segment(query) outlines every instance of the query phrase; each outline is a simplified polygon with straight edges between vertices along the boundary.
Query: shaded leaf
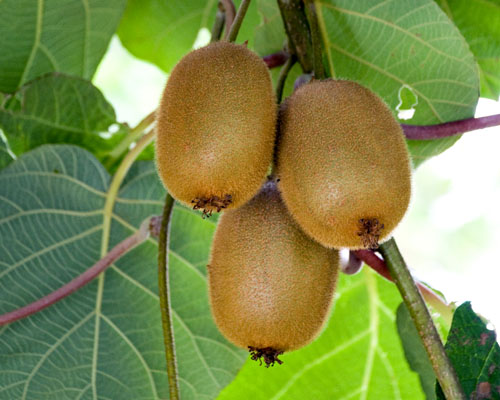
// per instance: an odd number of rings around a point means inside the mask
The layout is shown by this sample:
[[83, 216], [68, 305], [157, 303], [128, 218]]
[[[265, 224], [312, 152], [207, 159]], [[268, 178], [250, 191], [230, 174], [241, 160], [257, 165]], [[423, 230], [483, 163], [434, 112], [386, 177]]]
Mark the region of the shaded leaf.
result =
[[[469, 302], [465, 302], [456, 309], [446, 344], [445, 349], [455, 369], [467, 397], [474, 400], [489, 399], [500, 399], [500, 348], [496, 340], [496, 333], [488, 329], [483, 321], [474, 313]], [[436, 390], [438, 399], [444, 399], [443, 392], [438, 384]]]
[[467, 41], [479, 65], [481, 84], [481, 96], [497, 100], [500, 94], [500, 0], [436, 0], [449, 17], [457, 26]]
[[80, 76], [89, 79], [94, 73], [108, 46], [110, 40], [115, 31], [126, 4], [126, 0], [98, 0], [76, 1], [54, 0], [2, 0], [0, 4], [0, 91], [13, 92], [27, 82], [48, 72], [57, 71]]
[[436, 398], [435, 393], [435, 389], [436, 377], [424, 347], [409, 313], [407, 308], [403, 302], [398, 306], [396, 319], [399, 336], [403, 347], [405, 356], [409, 364], [411, 369], [419, 374], [421, 384], [427, 400], [432, 400]]
[[[157, 291], [157, 243], [150, 239], [120, 259], [97, 279], [75, 293], [45, 310], [30, 317], [0, 328], [0, 398], [16, 400], [21, 398], [34, 400], [79, 398], [126, 399], [155, 399], [168, 397], [166, 370]], [[75, 146], [51, 145], [41, 147], [23, 156], [0, 172], [0, 314], [33, 301], [60, 287], [95, 263], [105, 250], [136, 231], [143, 220], [153, 214], [159, 214], [165, 193], [152, 162], [139, 163], [131, 172], [119, 191], [111, 215], [103, 210], [111, 178], [93, 155]], [[181, 390], [184, 399], [212, 399], [234, 376], [245, 356], [222, 338], [210, 316], [204, 267], [215, 225], [189, 210], [177, 206], [173, 218], [173, 235], [169, 254], [174, 326], [177, 348]]]
[[257, 53], [262, 56], [274, 53], [282, 50], [286, 39], [286, 35], [277, 1], [271, 0], [256, 0], [257, 9], [261, 19], [260, 23], [255, 30], [255, 42], [254, 46]]
[[[186, 0], [177, 2], [158, 0], [129, 0], [121, 23], [118, 30], [119, 37], [124, 47], [137, 57], [153, 63], [168, 73], [184, 55], [191, 51], [201, 29], [206, 29], [210, 32], [215, 19], [218, 0]], [[242, 44], [245, 40], [249, 41], [248, 46], [252, 49], [253, 43], [254, 29], [257, 24], [258, 18], [255, 5], [251, 2], [239, 33], [237, 42]], [[237, 7], [241, 0], [234, 1]]]
[[[116, 125], [116, 116], [113, 108], [106, 100], [100, 91], [89, 82], [83, 79], [55, 73], [46, 75], [31, 82], [20, 89], [12, 99], [9, 109], [0, 109], [0, 126], [8, 139], [12, 151], [17, 155], [46, 143], [66, 143], [77, 144], [91, 150], [99, 157], [103, 156], [116, 145], [116, 140], [110, 140], [99, 136], [104, 133], [111, 137], [110, 128], [125, 130], [124, 126]], [[123, 135], [115, 135], [115, 139]]]
[[410, 370], [403, 354], [395, 324], [395, 312], [401, 298], [394, 285], [379, 277], [366, 267], [360, 274], [348, 276], [342, 274], [332, 315], [320, 337], [304, 348], [281, 356], [284, 364], [268, 368], [260, 367], [255, 361], [248, 361], [235, 379], [221, 394], [218, 399], [239, 399], [270, 400], [285, 399], [289, 400], [310, 399], [365, 399], [369, 400], [392, 399], [424, 399], [417, 375]]

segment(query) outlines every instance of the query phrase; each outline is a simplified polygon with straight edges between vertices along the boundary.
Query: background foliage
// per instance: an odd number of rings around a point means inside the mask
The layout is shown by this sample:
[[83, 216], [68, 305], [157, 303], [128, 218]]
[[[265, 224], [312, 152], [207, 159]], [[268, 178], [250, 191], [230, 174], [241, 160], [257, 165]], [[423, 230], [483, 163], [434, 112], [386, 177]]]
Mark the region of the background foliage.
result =
[[[110, 154], [129, 132], [127, 124], [118, 123], [113, 107], [91, 81], [115, 31], [126, 48], [135, 56], [155, 64], [166, 72], [211, 29], [217, 1], [103, 0], [76, 1], [70, 0], [3, 0], [0, 4], [0, 173], [0, 314], [18, 308], [62, 286], [96, 262], [108, 249], [138, 229], [143, 219], [160, 212], [164, 191], [156, 176], [150, 147], [133, 166], [121, 186], [110, 214], [104, 208], [112, 175], [121, 158]], [[268, 370], [246, 360], [247, 353], [229, 344], [216, 329], [208, 308], [205, 267], [217, 218], [202, 220], [197, 213], [177, 205], [174, 215], [170, 251], [172, 300], [182, 395], [187, 399], [223, 398], [296, 399], [305, 398], [422, 399], [432, 385], [419, 369], [409, 367], [398, 332], [404, 325], [397, 311], [400, 299], [394, 286], [367, 270], [356, 276], [342, 277], [331, 319], [320, 338], [311, 345], [283, 357], [285, 365]], [[0, 328], [0, 399], [168, 398], [156, 284], [156, 242], [151, 238], [119, 260], [95, 281], [52, 307], [21, 321]], [[479, 95], [496, 99], [500, 91], [499, 2], [408, 0], [375, 1], [316, 0], [325, 52], [324, 61], [330, 76], [356, 80], [378, 93], [394, 111], [413, 107], [415, 112], [409, 123], [421, 125], [472, 117]], [[238, 38], [262, 56], [282, 49], [286, 37], [275, 0], [253, 0]], [[450, 147], [458, 137], [431, 141], [408, 141], [415, 166]], [[485, 333], [469, 309], [458, 314], [451, 331], [462, 329], [476, 341]], [[482, 365], [498, 365], [498, 351], [488, 335], [490, 353], [470, 351]], [[472, 381], [469, 393], [476, 390], [484, 370], [470, 370], [462, 375]], [[300, 70], [296, 65], [289, 78], [284, 95], [289, 95]], [[491, 389], [500, 384], [494, 373]], [[458, 348], [450, 338], [450, 353]], [[402, 98], [412, 98], [401, 107]]]

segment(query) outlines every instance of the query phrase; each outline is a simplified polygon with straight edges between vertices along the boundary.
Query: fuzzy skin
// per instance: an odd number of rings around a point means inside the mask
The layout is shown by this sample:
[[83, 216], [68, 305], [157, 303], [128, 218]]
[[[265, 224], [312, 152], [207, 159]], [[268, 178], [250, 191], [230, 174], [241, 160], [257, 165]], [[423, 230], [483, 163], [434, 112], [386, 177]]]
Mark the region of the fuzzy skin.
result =
[[411, 195], [411, 166], [402, 130], [385, 103], [375, 94], [355, 82], [335, 80], [313, 81], [299, 88], [282, 106], [279, 114], [280, 126], [277, 164], [277, 174], [280, 179], [280, 189], [288, 209], [305, 232], [326, 247], [358, 249], [365, 247], [359, 235], [359, 220], [363, 218], [375, 218], [384, 225], [380, 242], [389, 238], [391, 233], [406, 213]]
[[268, 347], [283, 351], [297, 349], [307, 344], [316, 337], [328, 316], [338, 274], [339, 258], [337, 251], [324, 248], [302, 232], [290, 216], [273, 182], [269, 182], [251, 201], [239, 209], [227, 211], [223, 214], [217, 228], [213, 244], [210, 263], [208, 267], [209, 291], [213, 316], [217, 325], [226, 338], [238, 346], [245, 348], [249, 346], [262, 349]]
[[264, 181], [271, 161], [274, 143], [277, 108], [269, 71], [260, 57], [243, 46], [221, 41], [188, 53], [173, 69], [164, 91], [157, 117], [156, 161], [159, 174], [168, 191], [178, 200], [190, 206], [192, 199], [231, 195], [232, 202], [229, 208], [240, 206], [252, 198]]

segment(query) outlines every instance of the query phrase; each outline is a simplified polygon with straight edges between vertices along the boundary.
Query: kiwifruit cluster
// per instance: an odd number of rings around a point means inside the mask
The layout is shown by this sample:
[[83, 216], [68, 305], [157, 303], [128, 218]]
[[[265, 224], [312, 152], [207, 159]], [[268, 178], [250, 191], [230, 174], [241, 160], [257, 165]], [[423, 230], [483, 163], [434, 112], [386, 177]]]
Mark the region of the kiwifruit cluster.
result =
[[[244, 46], [218, 41], [188, 54], [175, 67], [167, 83], [158, 113], [157, 130], [157, 163], [160, 177], [172, 196], [207, 215], [226, 208], [215, 233], [208, 269], [210, 301], [215, 321], [223, 334], [236, 345], [250, 350], [253, 359], [264, 361], [267, 367], [280, 362], [279, 354], [305, 346], [317, 335], [327, 317], [339, 270], [339, 249], [375, 248], [388, 237], [407, 211], [411, 192], [411, 172], [408, 154], [401, 128], [384, 102], [372, 92], [357, 83], [343, 80], [312, 81], [299, 87], [282, 105], [278, 114], [269, 74], [262, 60]], [[273, 158], [274, 147], [274, 175], [263, 184]]]

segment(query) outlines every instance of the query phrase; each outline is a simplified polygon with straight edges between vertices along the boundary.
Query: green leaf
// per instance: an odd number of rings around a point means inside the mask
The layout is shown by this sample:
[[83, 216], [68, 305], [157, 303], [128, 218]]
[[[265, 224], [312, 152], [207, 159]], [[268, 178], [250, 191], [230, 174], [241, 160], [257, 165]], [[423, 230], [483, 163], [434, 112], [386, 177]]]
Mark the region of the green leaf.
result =
[[481, 96], [497, 100], [500, 94], [500, 0], [436, 0], [437, 2], [459, 29], [467, 41], [479, 65], [481, 84]]
[[[466, 302], [456, 309], [445, 348], [450, 360], [454, 366], [467, 398], [476, 399], [500, 399], [500, 348], [496, 340], [496, 335], [494, 331], [488, 330], [484, 322], [473, 312], [470, 302]], [[436, 391], [438, 399], [445, 399], [441, 389], [437, 384]]]
[[[329, 71], [333, 77], [355, 80], [368, 87], [380, 95], [394, 111], [400, 102], [398, 94], [402, 87], [409, 87], [419, 100], [411, 124], [426, 125], [472, 117], [478, 97], [479, 87], [478, 73], [474, 58], [460, 32], [432, 0], [421, 0], [417, 2], [408, 0], [391, 0], [382, 2], [373, 0], [354, 1], [346, 0], [321, 0], [316, 3]], [[457, 141], [455, 137], [430, 141], [409, 141], [409, 148], [416, 166], [426, 159], [443, 151]]]
[[12, 161], [15, 159], [9, 147], [6, 139], [1, 129], [0, 130], [0, 170], [10, 163]]
[[[150, 239], [120, 259], [98, 278], [70, 296], [37, 314], [0, 328], [0, 398], [8, 400], [27, 399], [34, 400], [80, 398], [134, 400], [168, 398], [168, 391], [157, 288], [157, 243]], [[152, 162], [142, 162], [132, 169], [117, 195], [111, 215], [103, 210], [111, 177], [93, 156], [79, 147], [62, 145], [46, 145], [24, 155], [0, 172], [0, 314], [34, 301], [60, 287], [84, 271], [99, 259], [105, 251], [136, 231], [143, 220], [151, 215], [160, 213], [165, 194]], [[215, 224], [182, 207], [175, 208], [172, 224], [173, 234], [169, 256], [174, 329], [176, 340], [182, 399], [211, 399], [232, 380], [245, 356], [222, 338], [210, 316], [204, 269]]]
[[282, 20], [281, 14], [276, 0], [257, 0], [256, 2], [261, 21], [255, 31], [255, 51], [262, 56], [274, 53], [283, 50], [286, 37], [285, 29]]
[[413, 322], [407, 308], [403, 302], [398, 306], [396, 319], [399, 336], [403, 346], [405, 356], [409, 364], [411, 369], [419, 374], [421, 384], [427, 400], [432, 400], [436, 399], [435, 392], [436, 377], [424, 347]]
[[[31, 82], [19, 90], [13, 98], [9, 109], [0, 109], [0, 126], [3, 130], [14, 154], [19, 155], [29, 150], [46, 143], [68, 143], [80, 145], [94, 152], [98, 157], [102, 157], [116, 145], [116, 139], [123, 135], [117, 134], [112, 140], [103, 138], [101, 134], [112, 135], [109, 131], [112, 126], [116, 127], [116, 116], [113, 108], [106, 100], [100, 91], [89, 82], [83, 79], [55, 73], [46, 75]], [[120, 125], [120, 130], [124, 131], [125, 127]]]
[[394, 285], [381, 278], [366, 267], [362, 273], [352, 276], [342, 275], [334, 306], [333, 313], [325, 329], [319, 338], [304, 348], [281, 357], [285, 364], [267, 368], [262, 367], [253, 361], [248, 361], [235, 379], [221, 394], [217, 399], [251, 399], [255, 400], [300, 399], [357, 399], [376, 400], [403, 399], [407, 400], [424, 398], [417, 375], [410, 370], [404, 357], [395, 324], [395, 311], [400, 301], [400, 297]]
[[0, 91], [13, 92], [25, 83], [48, 72], [55, 71], [68, 73], [90, 79], [95, 71], [108, 46], [110, 40], [115, 31], [126, 4], [126, 0], [89, 0], [83, 1], [45, 0], [2, 0], [0, 4]]
[[[129, 0], [122, 20], [118, 30], [119, 37], [123, 45], [135, 56], [155, 64], [166, 72], [170, 72], [177, 62], [186, 54], [191, 51], [201, 29], [205, 28], [210, 32], [215, 19], [217, 7], [217, 0], [185, 0], [176, 2], [160, 0]], [[254, 30], [258, 20], [256, 6], [251, 2], [240, 30], [237, 42], [241, 43], [248, 39], [248, 45], [251, 49], [253, 45]], [[237, 8], [241, 1], [239, 0], [235, 2]]]

